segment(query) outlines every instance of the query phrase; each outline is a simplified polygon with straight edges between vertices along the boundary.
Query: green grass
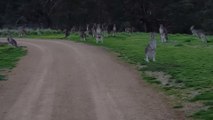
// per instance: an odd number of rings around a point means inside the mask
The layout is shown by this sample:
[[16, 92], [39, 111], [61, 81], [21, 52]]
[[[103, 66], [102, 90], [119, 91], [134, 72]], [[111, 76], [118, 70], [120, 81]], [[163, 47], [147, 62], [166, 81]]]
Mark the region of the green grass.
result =
[[142, 75], [143, 79], [147, 81], [149, 83], [161, 84], [161, 82], [160, 81], [156, 81], [158, 80], [154, 77], [148, 76], [144, 73], [142, 73]]
[[[201, 42], [196, 38], [190, 35], [175, 34], [169, 36], [170, 41], [164, 44], [159, 41], [160, 37], [157, 37], [158, 41], [157, 53], [156, 57], [157, 61], [155, 62], [146, 63], [144, 60], [144, 50], [148, 42], [149, 38], [149, 34], [143, 33], [136, 33], [129, 35], [124, 33], [120, 33], [115, 37], [108, 37], [104, 39], [104, 44], [98, 44], [102, 46], [109, 48], [113, 51], [120, 53], [119, 57], [123, 58], [123, 59], [132, 64], [138, 64], [148, 66], [141, 68], [141, 71], [162, 71], [172, 76], [172, 80], [177, 84], [169, 87], [165, 86], [162, 87], [169, 95], [176, 96], [176, 99], [180, 99], [184, 102], [194, 102], [199, 101], [204, 103], [207, 107], [212, 107], [213, 95], [213, 36], [208, 37], [209, 41], [208, 46], [207, 46]], [[213, 112], [211, 108], [204, 111], [203, 110], [193, 115], [195, 119], [196, 118], [207, 120], [213, 119]], [[147, 82], [156, 84], [162, 86], [159, 81], [155, 81], [157, 79], [149, 76], [143, 75], [143, 77]], [[74, 34], [68, 38], [74, 41], [79, 41], [80, 37]], [[87, 43], [94, 45], [96, 45], [94, 38], [88, 38]], [[191, 93], [198, 91], [198, 95], [192, 97]], [[174, 106], [175, 109], [179, 107]], [[181, 106], [182, 109], [182, 105], [177, 105]]]
[[[24, 29], [27, 31], [26, 35], [25, 35], [22, 37], [30, 36], [34, 37], [32, 36], [39, 36], [37, 35], [43, 36], [50, 35], [54, 35], [54, 36], [58, 34], [62, 34], [62, 31], [60, 30], [44, 29], [32, 29], [26, 28], [28, 29]], [[8, 37], [6, 36], [10, 35], [14, 37], [19, 37], [20, 35], [20, 30], [16, 29], [0, 29], [0, 37]]]
[[17, 62], [20, 58], [21, 57], [25, 55], [26, 54], [26, 50], [22, 48], [15, 48], [10, 46], [4, 45], [2, 46], [0, 46], [0, 81], [2, 80], [6, 80], [5, 76], [3, 75], [1, 71], [8, 70], [9, 70], [15, 67]]
[[213, 114], [213, 107], [210, 107], [212, 108], [208, 108], [207, 110], [202, 110], [195, 114], [194, 114], [193, 118], [197, 120], [212, 120], [213, 116], [212, 112]]
[[199, 95], [192, 99], [195, 101], [200, 100], [205, 100], [203, 101], [208, 100], [213, 100], [213, 96], [212, 91], [207, 91], [209, 92], [205, 92]]
[[5, 76], [1, 75], [0, 76], [0, 81], [5, 80]]
[[[176, 101], [189, 102], [200, 102], [204, 104], [205, 111], [202, 109], [198, 112], [191, 116], [195, 119], [208, 120], [213, 119], [213, 109], [212, 111], [213, 103], [213, 40], [213, 36], [208, 36], [208, 45], [201, 42], [195, 37], [190, 35], [180, 34], [169, 35], [169, 43], [161, 43], [159, 35], [157, 37], [158, 42], [156, 60], [158, 61], [154, 62], [146, 63], [144, 60], [144, 50], [149, 40], [149, 34], [145, 33], [134, 33], [131, 35], [124, 33], [119, 33], [114, 37], [106, 37], [103, 44], [95, 44], [95, 38], [89, 37], [85, 43], [105, 47], [115, 52], [119, 53], [118, 57], [120, 57], [129, 63], [137, 65], [146, 66], [139, 69], [142, 73], [143, 79], [150, 83], [158, 86], [170, 96], [175, 97]], [[171, 81], [172, 84], [168, 86], [163, 86], [157, 79], [150, 76], [144, 75], [145, 71], [161, 71], [172, 76]], [[59, 33], [60, 34], [44, 34], [39, 36], [35, 35], [27, 36], [25, 37], [31, 38], [35, 38], [56, 39], [63, 38], [64, 35]], [[78, 34], [73, 34], [67, 38], [69, 40], [79, 42], [80, 38]], [[184, 108], [181, 103], [177, 103], [179, 104], [174, 105], [174, 108]], [[198, 93], [194, 95], [194, 93]]]
[[[64, 35], [62, 34], [53, 34], [55, 35], [51, 34], [42, 34], [44, 35], [40, 35], [39, 38], [40, 39], [63, 39], [64, 37]], [[26, 35], [28, 36], [24, 36], [27, 38], [38, 38], [38, 35]]]

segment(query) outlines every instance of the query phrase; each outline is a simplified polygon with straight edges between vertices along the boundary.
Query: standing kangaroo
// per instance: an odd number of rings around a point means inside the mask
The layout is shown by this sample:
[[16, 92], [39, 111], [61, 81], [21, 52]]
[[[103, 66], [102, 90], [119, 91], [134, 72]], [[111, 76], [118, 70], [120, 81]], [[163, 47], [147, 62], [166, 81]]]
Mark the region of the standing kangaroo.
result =
[[92, 31], [92, 36], [95, 37], [96, 37], [96, 28], [97, 28], [96, 24], [93, 24]]
[[149, 59], [153, 59], [151, 60], [156, 61], [155, 57], [156, 53], [156, 49], [157, 45], [155, 37], [155, 35], [156, 34], [152, 33], [151, 32], [150, 39], [149, 43], [145, 49], [145, 61], [148, 62], [149, 62]]
[[161, 38], [161, 40], [163, 43], [168, 41], [168, 32], [166, 28], [161, 24], [159, 30]]
[[113, 30], [112, 33], [113, 31], [113, 35], [114, 37], [117, 31], [117, 28], [115, 23], [113, 26]]
[[100, 43], [99, 42], [103, 43], [103, 37], [101, 28], [99, 24], [97, 25], [96, 34], [96, 43]]
[[90, 27], [89, 29], [90, 25], [88, 23], [86, 26], [86, 31], [85, 32], [86, 36], [89, 36], [90, 31]]
[[27, 32], [25, 28], [26, 27], [20, 27], [19, 30], [19, 37], [22, 37], [27, 34]]

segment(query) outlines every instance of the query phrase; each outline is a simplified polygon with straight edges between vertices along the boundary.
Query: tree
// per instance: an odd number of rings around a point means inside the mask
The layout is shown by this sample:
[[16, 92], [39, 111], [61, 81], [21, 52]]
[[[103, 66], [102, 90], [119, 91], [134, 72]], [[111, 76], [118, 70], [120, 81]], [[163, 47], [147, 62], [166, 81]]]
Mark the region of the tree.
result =
[[158, 31], [159, 24], [164, 24], [169, 30], [169, 32], [176, 33], [176, 32], [183, 33], [190, 33], [189, 28], [192, 24], [207, 31], [213, 31], [213, 1], [211, 0], [199, 1], [201, 0], [178, 0], [180, 1], [172, 0], [117, 0], [0, 0], [0, 27], [9, 26], [16, 27], [24, 25], [28, 25], [30, 27], [60, 28], [62, 29], [66, 28], [70, 28], [74, 25], [80, 26], [84, 26], [89, 23], [102, 23], [112, 24], [116, 23], [121, 28], [125, 26], [134, 26], [137, 30], [149, 32], [150, 31]]

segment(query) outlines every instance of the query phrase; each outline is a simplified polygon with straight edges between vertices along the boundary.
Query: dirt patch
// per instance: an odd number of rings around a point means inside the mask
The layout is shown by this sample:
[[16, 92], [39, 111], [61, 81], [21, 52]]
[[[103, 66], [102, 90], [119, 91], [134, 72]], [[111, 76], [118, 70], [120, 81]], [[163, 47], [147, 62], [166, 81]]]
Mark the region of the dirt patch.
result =
[[173, 76], [163, 73], [165, 72], [159, 72], [145, 71], [145, 74], [151, 77], [157, 78], [155, 79], [159, 81], [160, 81], [162, 85], [169, 85], [171, 83], [171, 79], [169, 79]]

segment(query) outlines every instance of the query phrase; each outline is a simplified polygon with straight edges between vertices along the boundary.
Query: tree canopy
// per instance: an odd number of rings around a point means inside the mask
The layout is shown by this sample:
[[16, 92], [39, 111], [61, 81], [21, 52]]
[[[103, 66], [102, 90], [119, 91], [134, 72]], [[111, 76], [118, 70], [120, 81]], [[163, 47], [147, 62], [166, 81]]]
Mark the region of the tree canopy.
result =
[[207, 0], [203, 1], [199, 0], [0, 0], [0, 27], [16, 27], [25, 25], [29, 27], [58, 28], [69, 28], [75, 25], [82, 26], [87, 24], [98, 23], [105, 24], [116, 24], [119, 26], [133, 26], [136, 30], [141, 31], [152, 31], [157, 30], [160, 24], [164, 24], [168, 28], [171, 33], [188, 33], [190, 25], [194, 25], [198, 28], [201, 28], [209, 32], [213, 31], [213, 0]]

